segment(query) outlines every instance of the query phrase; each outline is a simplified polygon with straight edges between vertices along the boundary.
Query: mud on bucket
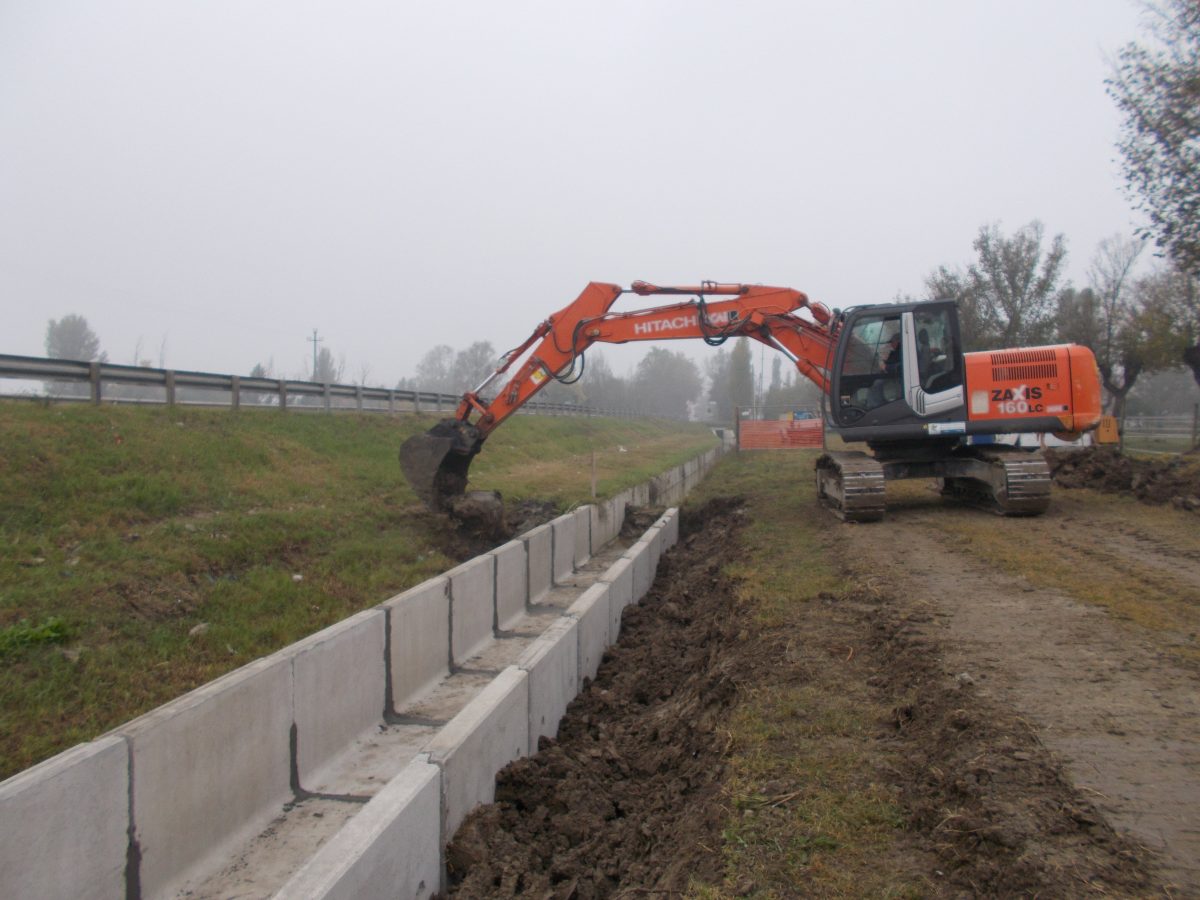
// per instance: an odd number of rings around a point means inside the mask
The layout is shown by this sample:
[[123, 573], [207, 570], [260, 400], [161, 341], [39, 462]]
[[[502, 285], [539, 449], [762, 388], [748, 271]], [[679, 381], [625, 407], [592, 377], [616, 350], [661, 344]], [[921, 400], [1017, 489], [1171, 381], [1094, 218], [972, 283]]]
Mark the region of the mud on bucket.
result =
[[482, 439], [474, 426], [456, 419], [448, 419], [440, 422], [424, 434], [416, 435], [405, 441], [400, 448], [399, 459], [403, 473], [415, 492], [425, 504], [435, 511], [443, 511], [453, 498], [461, 496], [466, 491], [469, 465], [482, 446]]

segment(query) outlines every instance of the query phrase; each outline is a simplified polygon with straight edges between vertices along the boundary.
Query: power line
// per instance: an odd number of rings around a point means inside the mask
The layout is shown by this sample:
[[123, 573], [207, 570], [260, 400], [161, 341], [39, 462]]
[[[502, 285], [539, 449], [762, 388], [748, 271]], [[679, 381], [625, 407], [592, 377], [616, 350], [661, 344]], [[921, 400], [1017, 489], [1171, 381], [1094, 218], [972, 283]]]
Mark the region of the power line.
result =
[[312, 329], [312, 337], [306, 337], [304, 340], [312, 342], [312, 376], [313, 380], [317, 380], [317, 344], [325, 340], [325, 337], [317, 337], [317, 329]]

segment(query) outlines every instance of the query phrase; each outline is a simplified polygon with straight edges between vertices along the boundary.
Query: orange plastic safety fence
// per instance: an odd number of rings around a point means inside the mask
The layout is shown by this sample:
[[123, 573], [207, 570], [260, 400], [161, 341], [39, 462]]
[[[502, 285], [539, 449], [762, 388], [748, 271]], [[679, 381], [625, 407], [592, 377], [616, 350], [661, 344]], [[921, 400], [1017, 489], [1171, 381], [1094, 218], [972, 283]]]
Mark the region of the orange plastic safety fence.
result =
[[740, 423], [739, 437], [739, 448], [744, 449], [776, 449], [821, 448], [823, 444], [823, 424], [820, 419], [807, 419], [798, 421], [766, 420], [744, 421]]

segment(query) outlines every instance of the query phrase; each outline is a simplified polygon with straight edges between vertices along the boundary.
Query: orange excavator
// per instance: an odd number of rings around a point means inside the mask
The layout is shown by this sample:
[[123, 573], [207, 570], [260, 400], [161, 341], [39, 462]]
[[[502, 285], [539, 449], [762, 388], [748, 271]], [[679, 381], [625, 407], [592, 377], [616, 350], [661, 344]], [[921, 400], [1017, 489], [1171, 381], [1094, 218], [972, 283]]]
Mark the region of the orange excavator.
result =
[[[695, 286], [661, 287], [638, 281], [628, 288], [593, 281], [574, 301], [542, 322], [524, 343], [505, 354], [490, 377], [463, 396], [454, 417], [405, 442], [399, 453], [403, 471], [419, 496], [433, 509], [447, 509], [466, 491], [468, 467], [488, 436], [552, 379], [567, 380], [578, 374], [585, 351], [595, 343], [699, 338], [714, 346], [732, 337], [747, 336], [782, 353], [825, 393], [825, 426], [847, 442], [864, 442], [870, 451], [825, 452], [816, 462], [816, 484], [820, 500], [847, 521], [874, 521], [884, 516], [886, 480], [909, 478], [940, 478], [943, 494], [1013, 516], [1040, 515], [1049, 505], [1050, 475], [1042, 455], [1003, 445], [994, 436], [1019, 433], [1078, 433], [1096, 428], [1101, 416], [1100, 376], [1091, 350], [1074, 344], [963, 353], [956, 305], [951, 300], [862, 306], [837, 313], [791, 288], [705, 282]], [[688, 296], [688, 300], [627, 312], [609, 311], [624, 293], [645, 297]], [[489, 387], [512, 370], [506, 384], [488, 400]]]

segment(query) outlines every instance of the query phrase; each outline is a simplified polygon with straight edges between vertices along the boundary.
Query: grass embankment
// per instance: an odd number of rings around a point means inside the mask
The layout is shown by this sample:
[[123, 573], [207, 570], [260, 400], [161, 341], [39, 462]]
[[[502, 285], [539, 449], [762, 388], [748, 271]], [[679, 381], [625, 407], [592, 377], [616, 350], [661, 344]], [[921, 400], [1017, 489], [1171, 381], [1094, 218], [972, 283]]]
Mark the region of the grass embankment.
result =
[[838, 616], [830, 613], [829, 602], [863, 589], [833, 564], [827, 538], [836, 521], [816, 505], [813, 478], [814, 451], [780, 453], [746, 453], [724, 460], [717, 473], [694, 492], [688, 504], [701, 504], [715, 495], [746, 497], [749, 524], [738, 538], [740, 559], [727, 570], [741, 581], [737, 603], [761, 631], [763, 658], [772, 660], [768, 678], [743, 688], [743, 698], [729, 726], [731, 776], [726, 785], [729, 814], [721, 848], [729, 875], [723, 889], [697, 888], [692, 893], [703, 898], [751, 893], [757, 897], [818, 896], [889, 897], [922, 895], [920, 877], [913, 872], [902, 812], [890, 789], [879, 783], [878, 760], [870, 755], [881, 723], [889, 718], [890, 706], [857, 673], [856, 648], [842, 641], [843, 631], [825, 626]]
[[[102, 732], [235, 668], [377, 603], [455, 564], [438, 547], [443, 522], [425, 512], [400, 473], [396, 452], [402, 440], [431, 426], [434, 418], [143, 408], [44, 407], [3, 403], [0, 413], [0, 779]], [[608, 497], [716, 444], [708, 428], [680, 423], [518, 416], [496, 432], [472, 467], [473, 485], [501, 490], [508, 500], [539, 498], [566, 507], [590, 500], [592, 450], [597, 452], [598, 494]]]

